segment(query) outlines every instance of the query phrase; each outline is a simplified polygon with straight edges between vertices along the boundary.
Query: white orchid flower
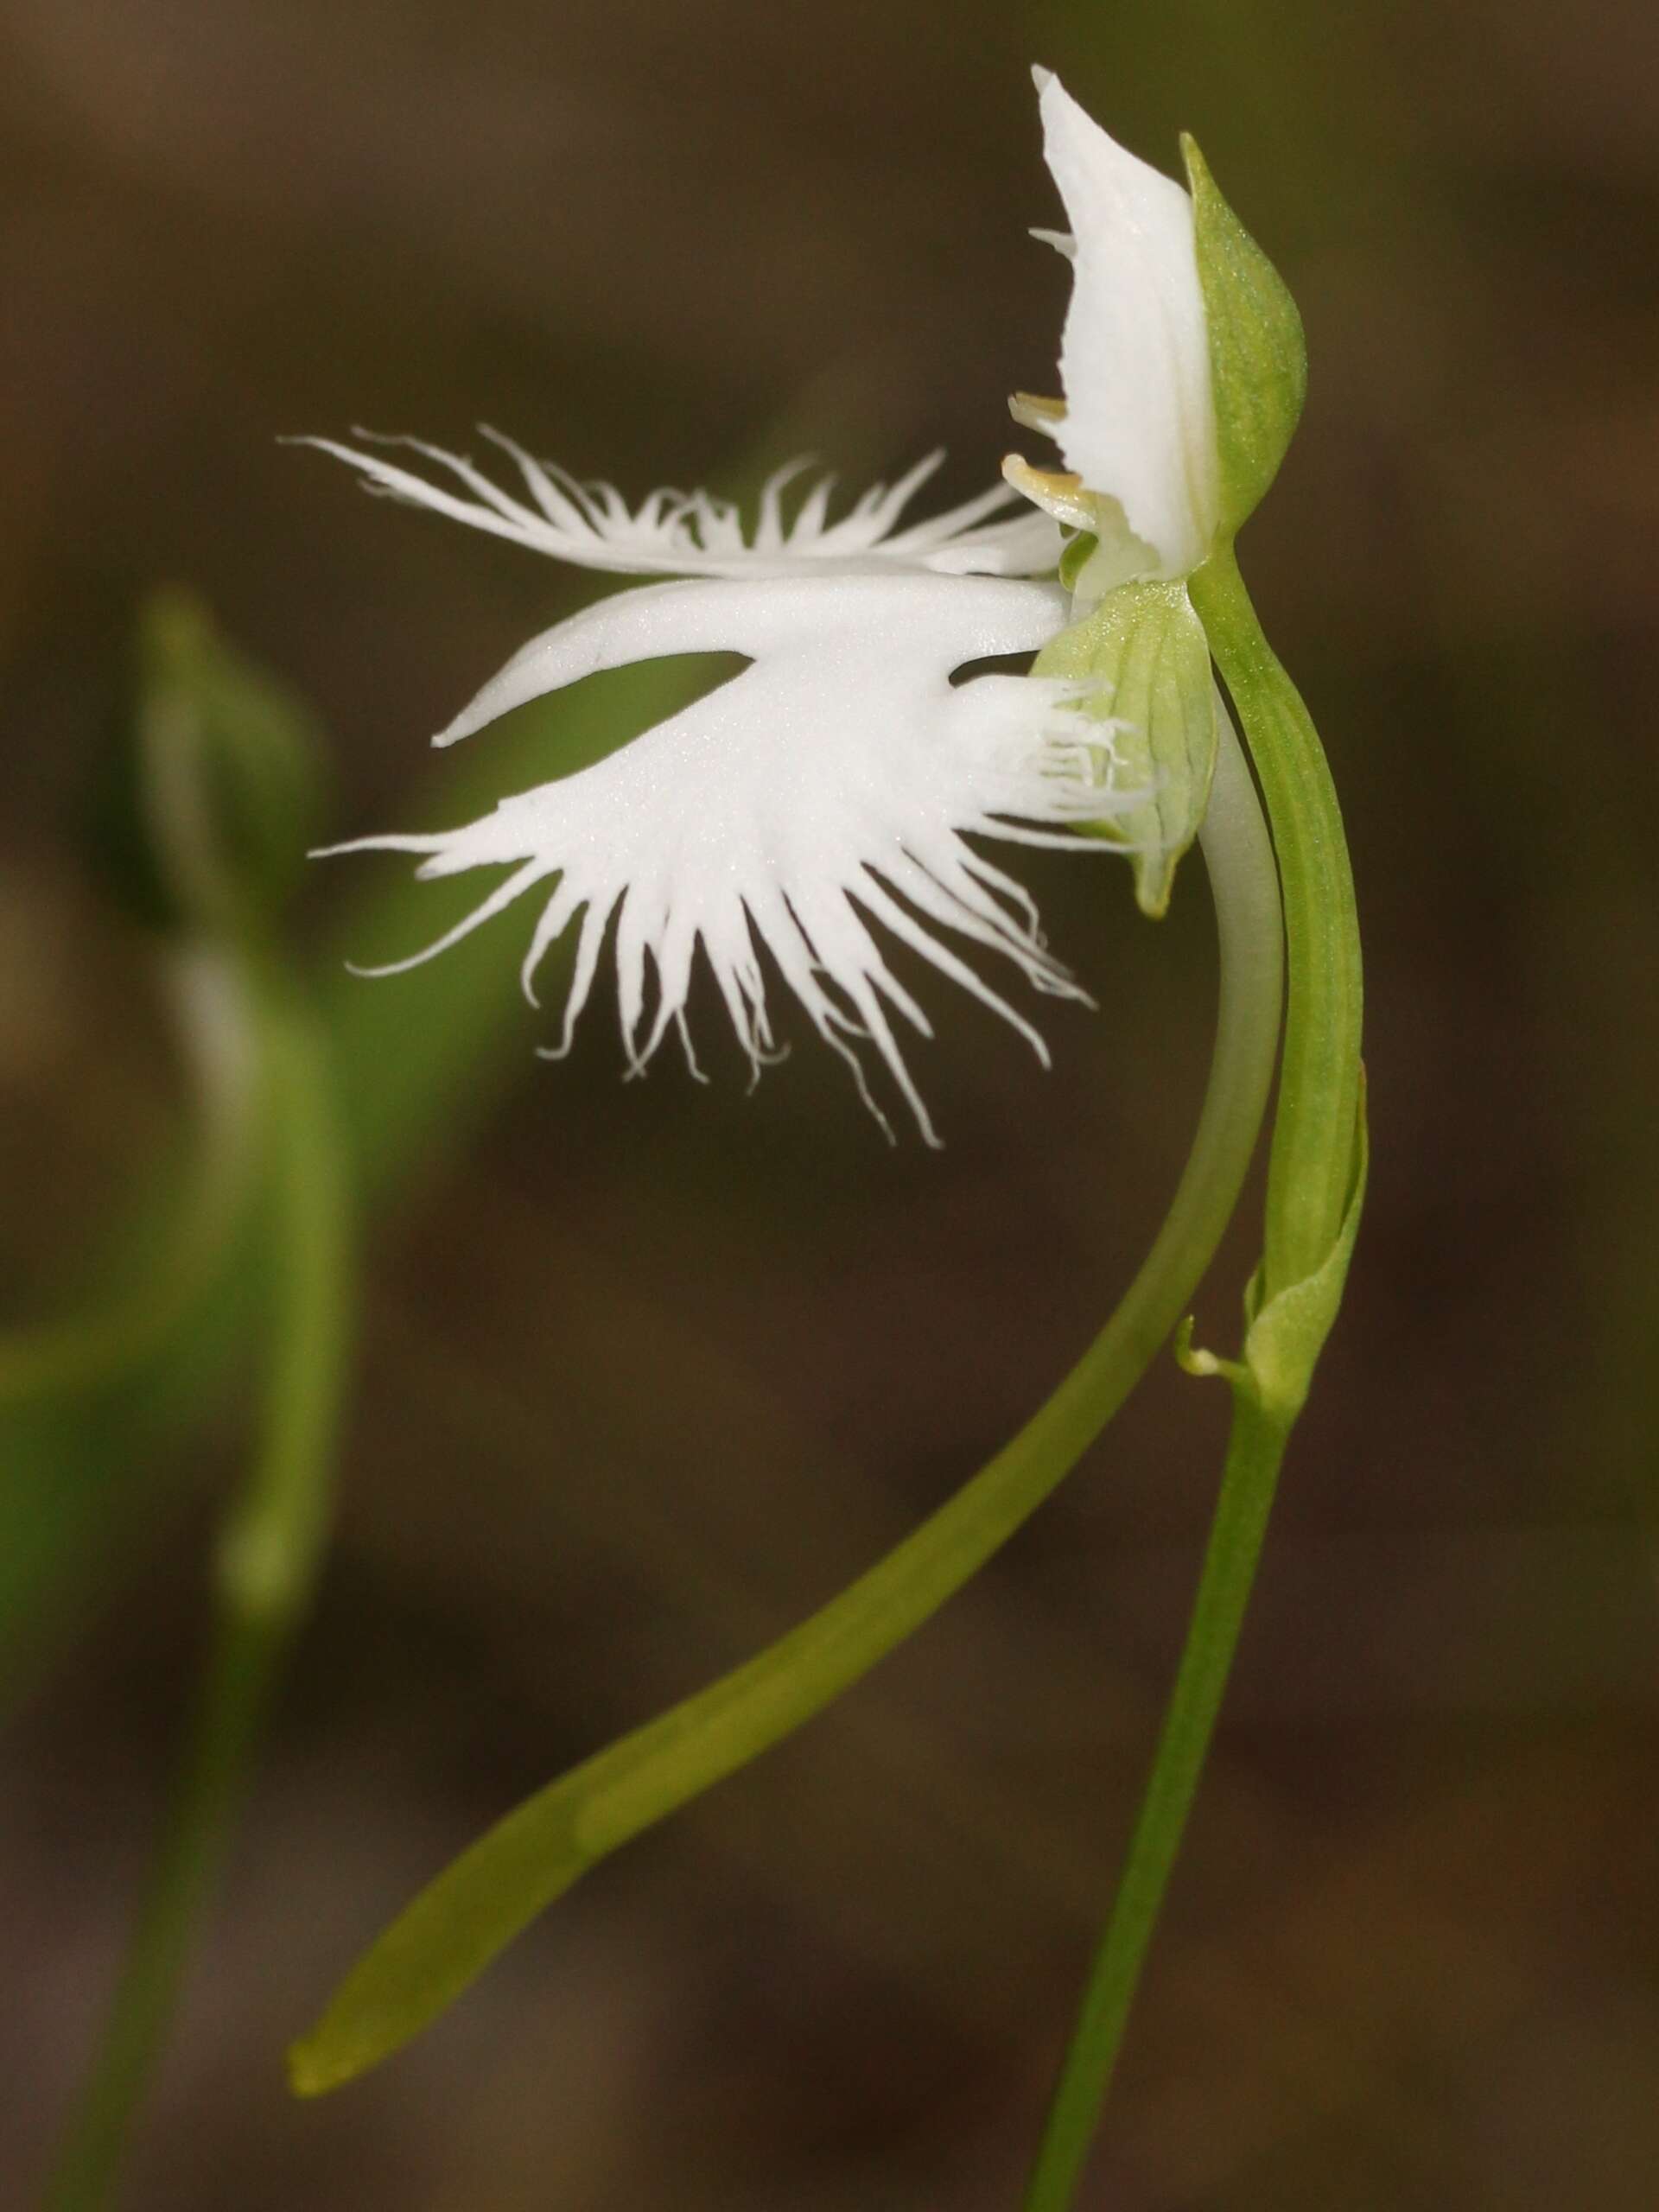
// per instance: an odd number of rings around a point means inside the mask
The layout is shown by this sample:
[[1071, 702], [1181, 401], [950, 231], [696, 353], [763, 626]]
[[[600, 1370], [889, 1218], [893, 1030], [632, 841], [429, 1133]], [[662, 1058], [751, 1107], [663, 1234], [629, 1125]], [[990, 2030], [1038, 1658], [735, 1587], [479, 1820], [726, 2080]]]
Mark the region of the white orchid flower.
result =
[[[904, 522], [904, 510], [942, 458], [936, 453], [831, 520], [832, 478], [821, 478], [788, 516], [783, 494], [804, 462], [769, 480], [749, 531], [734, 505], [702, 492], [656, 491], [632, 510], [611, 486], [584, 484], [489, 431], [513, 474], [510, 491], [469, 460], [416, 441], [311, 442], [353, 467], [370, 489], [601, 573], [679, 579], [617, 596], [556, 626], [518, 653], [435, 741], [452, 743], [516, 706], [600, 670], [663, 655], [726, 650], [749, 658], [744, 672], [592, 767], [502, 801], [491, 815], [445, 834], [359, 837], [346, 847], [417, 853], [424, 877], [493, 866], [511, 871], [454, 930], [382, 974], [429, 958], [536, 887], [545, 894], [522, 969], [526, 995], [552, 942], [581, 918], [557, 1054], [568, 1049], [612, 924], [628, 1071], [641, 1072], [671, 1027], [693, 1058], [685, 1012], [699, 947], [754, 1072], [779, 1051], [760, 954], [769, 957], [823, 1038], [852, 1063], [865, 1099], [887, 1129], [855, 1047], [874, 1049], [930, 1143], [938, 1140], [894, 1035], [893, 1016], [928, 1035], [927, 1015], [888, 966], [875, 930], [906, 946], [1007, 1020], [1047, 1058], [1040, 1035], [970, 964], [973, 953], [1001, 954], [1040, 992], [1085, 996], [1044, 941], [1030, 898], [969, 838], [1132, 852], [1142, 906], [1160, 912], [1176, 859], [1198, 831], [1214, 755], [1213, 696], [1203, 636], [1179, 584], [1215, 548], [1228, 507], [1192, 199], [1109, 140], [1046, 73], [1037, 72], [1047, 157], [1073, 228], [1058, 244], [1076, 270], [1058, 363], [1065, 401], [1016, 400], [1015, 415], [1058, 439], [1068, 474], [1005, 461], [1005, 483], [925, 522]], [[1090, 535], [1075, 605], [1052, 575], [1062, 549], [1056, 520]], [[959, 676], [969, 663], [1048, 647], [1033, 677]], [[1134, 580], [1138, 593], [1103, 630], [1073, 618]], [[1137, 728], [1115, 715], [1119, 693], [1137, 705]]]
[[1073, 228], [1067, 233], [1037, 232], [1071, 260], [1074, 276], [1059, 358], [1063, 398], [1014, 397], [1014, 418], [1056, 440], [1068, 471], [1040, 472], [1016, 455], [1004, 461], [1004, 478], [1077, 532], [1060, 571], [1074, 591], [1073, 623], [1039, 657], [1033, 673], [1079, 684], [1084, 715], [1121, 717], [1126, 729], [1116, 755], [1120, 783], [1142, 782], [1147, 802], [1122, 818], [1118, 830], [1133, 856], [1138, 903], [1153, 917], [1165, 912], [1178, 861], [1197, 836], [1206, 810], [1220, 736], [1209, 641], [1187, 586], [1214, 561], [1230, 559], [1231, 542], [1272, 481], [1295, 429], [1306, 388], [1306, 359], [1299, 315], [1281, 279], [1219, 194], [1194, 142], [1182, 138], [1188, 190], [1136, 159], [1096, 125], [1046, 71], [1036, 71], [1047, 160]]

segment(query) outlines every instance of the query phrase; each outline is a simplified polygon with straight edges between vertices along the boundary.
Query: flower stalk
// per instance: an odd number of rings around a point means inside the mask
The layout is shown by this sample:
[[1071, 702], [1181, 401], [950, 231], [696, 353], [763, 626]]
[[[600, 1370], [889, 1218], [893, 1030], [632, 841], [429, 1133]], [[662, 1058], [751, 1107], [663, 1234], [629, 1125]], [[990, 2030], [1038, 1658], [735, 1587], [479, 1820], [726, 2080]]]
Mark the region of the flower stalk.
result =
[[1192, 577], [1190, 592], [1241, 720], [1265, 801], [1279, 866], [1289, 956], [1283, 1059], [1269, 1169], [1262, 1283], [1264, 1302], [1315, 1273], [1328, 1259], [1349, 1213], [1363, 1136], [1361, 1045], [1363, 981], [1357, 908], [1338, 802], [1319, 736], [1300, 694], [1268, 644], [1230, 546]]
[[350, 1332], [350, 1208], [330, 1077], [319, 1028], [302, 997], [285, 977], [268, 969], [252, 991], [264, 1084], [275, 1266], [258, 1442], [247, 1482], [222, 1534], [214, 1566], [214, 1626], [194, 1719], [95, 2064], [67, 2126], [44, 2212], [93, 2212], [109, 2202], [130, 2133], [162, 2050], [199, 1923], [208, 1901], [242, 1796], [255, 1742], [292, 1637], [306, 1611], [325, 1539], [340, 1400]]
[[1121, 2048], [1142, 1968], [1206, 1760], [1255, 1580], [1286, 1446], [1340, 1300], [1363, 1198], [1365, 1158], [1360, 1035], [1363, 972], [1351, 874], [1335, 790], [1307, 709], [1262, 634], [1230, 547], [1192, 578], [1192, 597], [1240, 715], [1268, 808], [1283, 895], [1288, 965], [1285, 1045], [1270, 1157], [1263, 1259], [1247, 1298], [1248, 1333], [1237, 1362], [1179, 1347], [1190, 1372], [1225, 1376], [1234, 1391], [1234, 1413], [1221, 1489], [1177, 1676], [1107, 1928], [1093, 1962], [1026, 2198], [1026, 2212], [1066, 2212], [1075, 2196]]

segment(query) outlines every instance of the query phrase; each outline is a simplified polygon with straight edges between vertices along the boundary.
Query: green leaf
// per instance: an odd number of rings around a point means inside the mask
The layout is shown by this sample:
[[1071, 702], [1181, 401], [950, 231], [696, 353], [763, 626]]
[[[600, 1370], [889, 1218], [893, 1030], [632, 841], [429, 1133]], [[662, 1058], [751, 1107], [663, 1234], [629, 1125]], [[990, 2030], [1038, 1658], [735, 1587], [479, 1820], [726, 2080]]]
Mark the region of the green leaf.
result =
[[[658, 1754], [662, 1730], [648, 1726], [538, 1792], [485, 1834], [422, 1891], [346, 1975], [315, 2028], [289, 2050], [289, 2078], [296, 2094], [316, 2095], [345, 2084], [403, 2046], [443, 2011], [512, 1940], [593, 1864], [645, 1821], [624, 1821], [618, 1834], [588, 1835], [619, 1770], [639, 1763], [639, 1750]], [[665, 1761], [646, 1758], [647, 1770], [673, 1762], [671, 1743]], [[664, 1796], [672, 1803], [671, 1781]]]
[[1035, 676], [1088, 680], [1094, 688], [1077, 712], [1090, 721], [1114, 718], [1126, 726], [1102, 738], [1109, 786], [1116, 791], [1146, 790], [1143, 804], [1094, 825], [1098, 835], [1125, 845], [1132, 853], [1138, 903], [1148, 917], [1158, 918], [1166, 910], [1177, 864], [1197, 835], [1207, 804], [1217, 749], [1217, 711], [1207, 641], [1182, 582], [1141, 582], [1121, 586], [1041, 652], [1033, 669]]
[[1282, 279], [1221, 194], [1194, 140], [1184, 134], [1181, 144], [1194, 206], [1196, 248], [1208, 327], [1221, 473], [1223, 524], [1230, 537], [1253, 512], [1275, 476], [1300, 418], [1306, 387], [1306, 355], [1300, 315]]

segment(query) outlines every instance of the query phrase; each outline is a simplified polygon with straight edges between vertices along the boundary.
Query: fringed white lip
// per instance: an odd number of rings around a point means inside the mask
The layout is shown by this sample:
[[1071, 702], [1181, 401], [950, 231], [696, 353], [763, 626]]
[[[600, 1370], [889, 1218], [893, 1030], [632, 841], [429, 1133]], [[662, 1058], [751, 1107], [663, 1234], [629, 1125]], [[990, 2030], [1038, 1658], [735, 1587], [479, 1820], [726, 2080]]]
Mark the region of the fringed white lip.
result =
[[970, 836], [1093, 851], [1123, 850], [1075, 833], [1086, 823], [1130, 810], [1146, 794], [1119, 788], [1110, 722], [1078, 715], [1075, 687], [999, 674], [949, 682], [964, 664], [1040, 647], [1065, 623], [1067, 599], [1057, 587], [1027, 581], [870, 574], [664, 584], [620, 594], [556, 626], [518, 652], [442, 735], [442, 743], [466, 736], [514, 706], [601, 670], [666, 654], [728, 650], [752, 660], [738, 676], [590, 768], [499, 802], [492, 814], [447, 833], [365, 836], [327, 849], [414, 852], [429, 879], [492, 864], [513, 871], [455, 927], [416, 954], [369, 973], [392, 974], [434, 957], [538, 885], [555, 880], [522, 963], [526, 995], [547, 949], [582, 916], [556, 1057], [568, 1051], [613, 918], [621, 1029], [630, 1073], [642, 1072], [671, 1025], [697, 1073], [684, 1013], [696, 952], [700, 945], [754, 1075], [779, 1052], [758, 950], [764, 946], [822, 1036], [851, 1066], [866, 1103], [891, 1139], [855, 1046], [874, 1048], [930, 1144], [939, 1141], [893, 1034], [892, 1013], [928, 1037], [928, 1017], [889, 968], [870, 925], [880, 926], [1012, 1024], [1046, 1065], [1043, 1038], [947, 938], [1006, 957], [1039, 992], [1083, 1001], [1087, 996], [1046, 944], [1029, 894], [966, 842]]
[[1002, 483], [944, 513], [899, 528], [902, 512], [944, 461], [942, 448], [931, 453], [892, 485], [876, 484], [833, 522], [829, 518], [836, 478], [821, 474], [791, 517], [785, 517], [783, 492], [813, 466], [810, 456], [794, 460], [773, 474], [762, 491], [753, 534], [747, 537], [737, 505], [702, 492], [658, 489], [632, 511], [613, 486], [584, 483], [484, 425], [480, 431], [512, 461], [528, 498], [505, 491], [468, 459], [416, 439], [355, 434], [372, 445], [403, 448], [453, 480], [439, 483], [382, 456], [324, 438], [299, 438], [358, 469], [368, 488], [588, 569], [615, 574], [721, 577], [869, 572], [872, 568], [1021, 576], [1052, 572], [1061, 547], [1052, 522], [1028, 509], [992, 521], [1020, 498]]

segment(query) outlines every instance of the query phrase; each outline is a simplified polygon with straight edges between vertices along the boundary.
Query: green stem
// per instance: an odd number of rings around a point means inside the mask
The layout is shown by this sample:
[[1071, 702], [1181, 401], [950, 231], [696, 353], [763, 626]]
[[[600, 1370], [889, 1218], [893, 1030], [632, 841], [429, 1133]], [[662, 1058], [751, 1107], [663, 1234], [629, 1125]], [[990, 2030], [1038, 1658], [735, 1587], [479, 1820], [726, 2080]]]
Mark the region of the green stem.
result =
[[598, 1859], [781, 1740], [863, 1675], [957, 1591], [1058, 1484], [1125, 1398], [1183, 1316], [1230, 1217], [1253, 1150], [1270, 1084], [1281, 1001], [1281, 929], [1272, 855], [1248, 771], [1230, 730], [1224, 739], [1205, 836], [1220, 945], [1220, 1004], [1209, 1086], [1192, 1152], [1165, 1225], [1124, 1300], [1076, 1369], [1016, 1438], [910, 1537], [812, 1617], [745, 1665], [613, 1744], [539, 1792], [486, 1834], [421, 1894], [345, 1980], [318, 2026], [293, 2052], [294, 2085], [308, 2094], [336, 2087], [388, 2055], [436, 2016], [530, 1921]]
[[209, 1897], [246, 1776], [251, 1749], [290, 1637], [308, 1604], [325, 1532], [350, 1308], [349, 1203], [330, 1078], [312, 1016], [281, 978], [259, 971], [251, 984], [265, 1079], [264, 1111], [273, 1155], [276, 1274], [260, 1442], [249, 1479], [223, 1534], [214, 1567], [215, 1622], [200, 1704], [96, 2063], [69, 2124], [45, 2200], [48, 2212], [91, 2212], [108, 2202], [131, 2125], [162, 2046], [196, 1927]]
[[1354, 1225], [1362, 1076], [1359, 1053], [1362, 982], [1357, 911], [1337, 796], [1307, 709], [1263, 637], [1230, 550], [1192, 579], [1192, 594], [1243, 722], [1268, 810], [1283, 894], [1288, 969], [1285, 1048], [1269, 1166], [1264, 1258], [1252, 1295], [1252, 1313], [1263, 1323], [1281, 1300], [1268, 1338], [1248, 1338], [1244, 1364], [1230, 1368], [1236, 1402], [1223, 1481], [1178, 1674], [1109, 1918], [1091, 1968], [1026, 2198], [1026, 2212], [1065, 2212], [1072, 2204], [1122, 2042], [1133, 2000], [1211, 1741], [1254, 1582], [1286, 1444], [1336, 1305]]
[[1353, 1184], [1361, 1091], [1362, 966], [1357, 903], [1338, 797], [1317, 732], [1298, 690], [1268, 644], [1230, 548], [1192, 578], [1191, 594], [1241, 719], [1268, 811], [1282, 891], [1288, 967], [1284, 1045], [1268, 1174], [1262, 1292], [1264, 1301], [1319, 1268], [1341, 1233]]
[[1154, 1762], [1139, 1810], [1105, 1935], [1092, 1966], [1025, 2202], [1026, 2212], [1065, 2212], [1073, 2201], [1119, 2055], [1138, 1983], [1205, 1764], [1258, 1564], [1287, 1432], [1268, 1422], [1257, 1408], [1241, 1396], [1236, 1406], [1224, 1478], [1194, 1606]]

